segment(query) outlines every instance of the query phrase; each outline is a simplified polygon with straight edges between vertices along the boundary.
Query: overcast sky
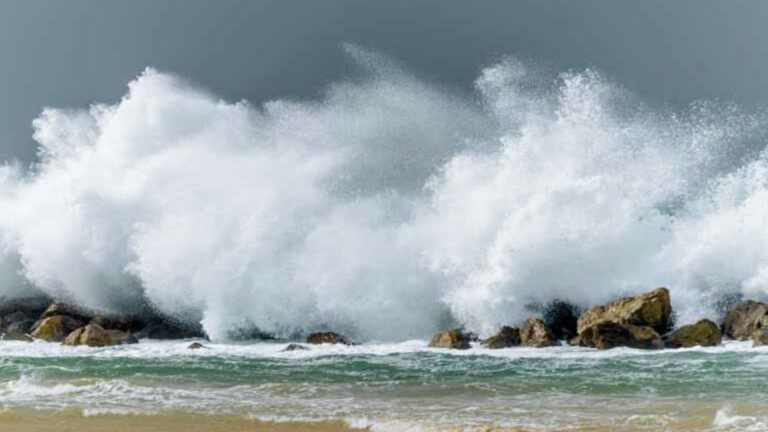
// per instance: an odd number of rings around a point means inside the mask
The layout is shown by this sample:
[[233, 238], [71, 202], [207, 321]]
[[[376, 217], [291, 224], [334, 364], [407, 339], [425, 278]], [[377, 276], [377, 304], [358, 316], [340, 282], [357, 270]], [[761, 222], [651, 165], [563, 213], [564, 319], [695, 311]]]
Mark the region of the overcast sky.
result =
[[750, 1], [651, 0], [635, 1], [406, 1], [402, 0], [292, 1], [48, 0], [1, 0], [0, 5], [0, 159], [32, 160], [34, 155], [30, 123], [43, 106], [70, 107], [114, 101], [125, 93], [127, 82], [148, 66], [181, 74], [231, 100], [248, 99], [256, 102], [279, 96], [311, 97], [334, 79], [346, 74], [348, 66], [338, 45], [348, 41], [396, 57], [423, 76], [456, 87], [469, 88], [481, 67], [504, 53], [534, 59], [560, 69], [597, 67], [616, 81], [653, 102], [685, 104], [698, 99], [722, 99], [749, 106], [768, 107], [768, 2]]

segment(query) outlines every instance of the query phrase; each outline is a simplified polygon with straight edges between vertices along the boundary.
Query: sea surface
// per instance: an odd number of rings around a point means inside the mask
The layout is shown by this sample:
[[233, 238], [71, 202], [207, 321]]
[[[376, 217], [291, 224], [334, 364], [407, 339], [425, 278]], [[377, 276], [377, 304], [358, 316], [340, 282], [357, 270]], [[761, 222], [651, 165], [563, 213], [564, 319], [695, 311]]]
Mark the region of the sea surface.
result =
[[[209, 430], [321, 430], [358, 429], [378, 431], [501, 430], [554, 431], [768, 431], [768, 348], [752, 348], [750, 342], [729, 342], [721, 347], [655, 351], [624, 349], [600, 351], [576, 347], [487, 349], [478, 346], [466, 351], [426, 349], [427, 341], [417, 340], [394, 344], [368, 344], [357, 346], [314, 346], [308, 351], [283, 352], [286, 343], [221, 344], [205, 342], [206, 349], [188, 350], [189, 341], [144, 341], [136, 345], [103, 348], [69, 347], [43, 342], [0, 342], [0, 430], [26, 430], [1, 427], [19, 420], [54, 418], [62, 426], [103, 422], [134, 425], [153, 422], [206, 424], [207, 419], [224, 419], [234, 426]], [[260, 429], [266, 423], [277, 427]]]

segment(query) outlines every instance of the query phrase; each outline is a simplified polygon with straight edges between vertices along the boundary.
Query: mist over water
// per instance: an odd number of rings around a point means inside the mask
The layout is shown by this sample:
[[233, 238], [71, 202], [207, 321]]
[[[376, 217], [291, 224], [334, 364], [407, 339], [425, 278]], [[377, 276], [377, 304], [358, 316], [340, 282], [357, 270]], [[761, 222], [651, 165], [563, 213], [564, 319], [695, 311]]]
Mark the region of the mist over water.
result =
[[351, 78], [332, 84], [315, 100], [273, 100], [262, 105], [224, 101], [174, 75], [147, 69], [131, 83], [122, 101], [79, 109], [46, 108], [33, 123], [41, 161], [27, 171], [14, 164], [0, 167], [0, 295], [16, 296], [38, 291], [95, 308], [129, 312], [150, 305], [165, 313], [202, 324], [212, 338], [223, 338], [252, 327], [282, 336], [322, 328], [346, 332], [362, 340], [399, 340], [424, 337], [453, 321], [485, 334], [529, 317], [528, 305], [561, 299], [585, 306], [661, 286], [669, 286], [680, 325], [702, 317], [717, 318], [714, 305], [723, 292], [758, 297], [768, 294], [768, 160], [765, 153], [767, 116], [719, 103], [696, 103], [683, 112], [650, 106], [594, 70], [551, 74], [515, 59], [504, 59], [482, 70], [469, 95], [420, 79], [391, 60], [349, 45], [346, 50], [359, 69]]

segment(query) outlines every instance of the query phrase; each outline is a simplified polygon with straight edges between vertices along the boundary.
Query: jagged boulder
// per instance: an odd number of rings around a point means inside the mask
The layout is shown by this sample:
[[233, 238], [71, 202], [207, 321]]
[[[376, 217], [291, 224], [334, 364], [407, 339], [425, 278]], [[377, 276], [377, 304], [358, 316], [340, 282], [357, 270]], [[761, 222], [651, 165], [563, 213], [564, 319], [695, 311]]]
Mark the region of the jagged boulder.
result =
[[768, 326], [755, 330], [752, 336], [753, 343], [753, 347], [762, 346], [768, 345]]
[[118, 345], [124, 344], [137, 343], [137, 339], [128, 333], [117, 330], [107, 330], [97, 324], [89, 324], [71, 332], [64, 341], [64, 345], [73, 346], [83, 345], [93, 347], [100, 347]]
[[756, 330], [768, 325], [768, 306], [764, 303], [751, 300], [747, 300], [737, 305], [727, 312], [723, 324], [723, 333], [727, 336], [739, 340], [747, 340], [751, 339]]
[[590, 309], [579, 317], [577, 325], [577, 331], [580, 336], [585, 330], [598, 324], [609, 323], [651, 327], [658, 333], [666, 333], [671, 326], [671, 314], [672, 310], [669, 291], [665, 288], [659, 288], [648, 293], [637, 296], [621, 298], [607, 305], [594, 307]]
[[536, 318], [529, 318], [523, 325], [520, 330], [520, 335], [521, 345], [533, 347], [548, 347], [557, 345], [557, 340], [555, 336], [552, 332], [546, 325], [543, 320]]
[[305, 342], [312, 344], [335, 344], [352, 345], [353, 343], [347, 338], [339, 334], [332, 332], [318, 332], [310, 334], [307, 338]]
[[432, 348], [464, 349], [469, 349], [471, 337], [460, 329], [455, 329], [453, 330], [441, 332], [435, 335], [431, 340], [428, 346]]
[[664, 347], [663, 341], [659, 334], [652, 328], [648, 326], [639, 326], [628, 324], [604, 323], [599, 323], [587, 328], [579, 335], [574, 343], [580, 346], [596, 348], [601, 350], [619, 347], [626, 347], [642, 349], [660, 349]]
[[44, 318], [37, 324], [30, 335], [34, 338], [44, 340], [50, 342], [62, 342], [66, 336], [75, 330], [83, 326], [83, 322], [69, 316], [61, 315], [56, 315]]
[[488, 348], [497, 349], [521, 345], [520, 329], [507, 326], [503, 326], [497, 334], [481, 342]]
[[703, 319], [693, 324], [683, 326], [663, 336], [665, 348], [681, 348], [697, 346], [718, 346], [722, 341], [721, 331], [715, 323], [707, 319]]

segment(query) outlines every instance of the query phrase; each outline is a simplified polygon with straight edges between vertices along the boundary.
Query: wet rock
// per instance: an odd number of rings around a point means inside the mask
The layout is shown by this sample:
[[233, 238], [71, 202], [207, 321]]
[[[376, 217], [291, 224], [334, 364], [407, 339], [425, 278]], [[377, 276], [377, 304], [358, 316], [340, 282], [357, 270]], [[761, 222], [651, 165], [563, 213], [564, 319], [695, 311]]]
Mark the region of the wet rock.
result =
[[44, 340], [50, 342], [62, 342], [66, 336], [75, 330], [83, 326], [83, 322], [69, 316], [59, 315], [46, 317], [34, 326], [35, 327], [30, 335], [34, 338]]
[[10, 314], [18, 312], [25, 312], [30, 318], [35, 319], [46, 310], [50, 303], [50, 299], [46, 297], [26, 297], [28, 298], [12, 299], [0, 299], [0, 316], [4, 317]]
[[95, 324], [100, 326], [105, 329], [118, 330], [125, 332], [130, 332], [135, 330], [135, 324], [129, 317], [107, 316], [99, 314], [92, 318], [89, 322], [89, 324]]
[[663, 337], [665, 347], [670, 348], [680, 348], [698, 346], [716, 346], [720, 344], [722, 340], [721, 331], [715, 323], [707, 319], [703, 319], [694, 324], [683, 326], [668, 334]]
[[487, 339], [482, 342], [487, 348], [496, 349], [511, 347], [520, 345], [521, 342], [519, 329], [507, 326], [503, 326], [499, 332], [499, 333]]
[[32, 342], [33, 338], [27, 334], [13, 331], [9, 331], [0, 335], [0, 340], [7, 341], [17, 341]]
[[335, 344], [352, 345], [352, 342], [346, 337], [336, 333], [332, 332], [318, 332], [310, 334], [307, 338], [305, 342], [312, 344]]
[[548, 347], [557, 345], [557, 340], [551, 330], [546, 325], [543, 320], [536, 318], [529, 318], [523, 325], [520, 330], [521, 345], [532, 347]]
[[752, 336], [753, 343], [753, 347], [763, 346], [768, 345], [768, 326], [755, 330]]
[[432, 348], [463, 349], [470, 349], [470, 336], [459, 329], [454, 330], [446, 331], [438, 333], [432, 338], [428, 346]]
[[162, 340], [179, 339], [200, 338], [205, 336], [200, 328], [196, 326], [191, 326], [175, 323], [168, 321], [162, 321], [158, 320], [149, 323], [136, 334], [136, 337], [140, 339], [157, 339]]
[[75, 319], [81, 322], [86, 323], [90, 321], [93, 317], [93, 314], [80, 307], [62, 302], [55, 302], [50, 304], [48, 308], [44, 311], [40, 317], [41, 320], [49, 317], [58, 316], [67, 316]]
[[138, 342], [138, 340], [128, 333], [117, 330], [107, 330], [97, 324], [89, 324], [72, 332], [64, 339], [64, 345], [73, 346], [78, 346], [83, 345], [93, 347], [98, 347], [111, 346]]
[[197, 342], [194, 342], [188, 346], [187, 349], [193, 350], [202, 349], [207, 349], [207, 347], [201, 343]]
[[604, 323], [598, 323], [586, 329], [580, 334], [575, 342], [580, 346], [597, 348], [602, 350], [620, 347], [626, 347], [642, 349], [660, 349], [665, 346], [659, 334], [652, 328], [648, 326], [639, 326], [628, 324]]
[[293, 343], [292, 343], [288, 345], [281, 351], [285, 352], [296, 351], [302, 351], [309, 350], [309, 348], [299, 344]]
[[605, 306], [598, 306], [590, 309], [579, 317], [577, 325], [577, 335], [582, 335], [585, 330], [598, 324], [608, 323], [650, 327], [658, 333], [666, 333], [672, 324], [671, 315], [672, 311], [669, 290], [665, 288], [659, 288], [648, 293], [638, 296], [621, 298]]
[[723, 324], [723, 333], [727, 336], [739, 340], [747, 340], [751, 339], [756, 330], [768, 325], [768, 306], [764, 303], [751, 300], [747, 300], [738, 304], [727, 312]]
[[577, 326], [580, 313], [580, 309], [572, 304], [561, 300], [557, 300], [548, 304], [544, 309], [542, 314], [542, 318], [547, 327], [549, 328], [558, 340], [567, 340], [571, 339], [577, 335]]

